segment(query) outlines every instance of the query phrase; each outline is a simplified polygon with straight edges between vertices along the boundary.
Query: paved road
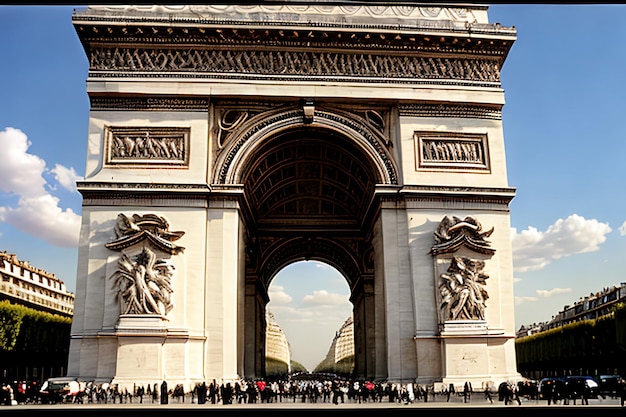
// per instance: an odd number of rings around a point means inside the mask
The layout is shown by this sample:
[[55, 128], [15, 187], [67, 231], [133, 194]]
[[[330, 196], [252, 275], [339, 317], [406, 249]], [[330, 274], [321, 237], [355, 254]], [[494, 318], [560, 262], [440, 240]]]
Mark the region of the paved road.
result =
[[172, 401], [165, 405], [148, 402], [141, 403], [107, 404], [65, 404], [0, 406], [0, 417], [11, 416], [46, 416], [55, 414], [65, 417], [127, 417], [192, 416], [217, 417], [240, 416], [255, 417], [270, 416], [275, 417], [290, 416], [301, 417], [318, 416], [331, 413], [347, 417], [364, 416], [372, 413], [398, 416], [405, 415], [414, 417], [452, 415], [457, 414], [461, 416], [472, 414], [487, 416], [501, 416], [512, 417], [517, 416], [532, 417], [547, 416], [554, 417], [562, 415], [571, 416], [600, 417], [626, 416], [626, 407], [622, 407], [618, 399], [591, 399], [589, 405], [573, 404], [566, 405], [560, 404], [548, 406], [546, 401], [524, 400], [521, 405], [513, 404], [507, 405], [495, 399], [493, 404], [486, 402], [481, 395], [477, 395], [468, 403], [463, 403], [461, 398], [455, 398], [451, 401], [414, 402], [409, 404], [402, 404], [385, 402], [377, 403], [347, 403], [335, 405], [331, 403], [305, 403], [288, 401], [269, 403], [219, 405]]

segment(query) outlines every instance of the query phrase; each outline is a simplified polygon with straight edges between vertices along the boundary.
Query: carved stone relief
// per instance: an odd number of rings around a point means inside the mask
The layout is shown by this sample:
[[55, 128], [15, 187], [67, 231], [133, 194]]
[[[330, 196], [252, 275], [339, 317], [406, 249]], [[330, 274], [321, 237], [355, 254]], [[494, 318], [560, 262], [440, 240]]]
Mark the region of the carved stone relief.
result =
[[444, 253], [454, 253], [463, 245], [467, 246], [470, 250], [481, 253], [492, 255], [496, 251], [490, 247], [490, 242], [486, 240], [494, 231], [493, 227], [487, 231], [483, 231], [482, 226], [473, 216], [466, 216], [463, 220], [455, 216], [451, 217], [445, 216], [440, 223], [434, 233], [436, 244], [432, 246], [431, 251], [432, 256]]
[[108, 126], [105, 131], [106, 164], [112, 166], [122, 165], [128, 168], [128, 165], [156, 166], [187, 167], [189, 162], [189, 151], [190, 129], [185, 127], [114, 127]]
[[459, 320], [485, 320], [485, 302], [488, 298], [488, 294], [485, 288], [486, 279], [490, 277], [483, 272], [485, 261], [473, 259], [466, 257], [460, 257], [454, 256], [447, 271], [440, 275], [439, 284], [439, 289], [441, 298], [440, 311], [440, 317], [442, 321]]
[[[453, 216], [452, 218], [445, 216], [435, 231], [434, 236], [436, 242], [431, 249], [431, 254], [435, 256], [436, 276], [439, 305], [439, 319], [441, 324], [451, 321], [485, 321], [485, 315], [486, 301], [489, 297], [486, 288], [486, 281], [489, 277], [484, 270], [486, 263], [485, 256], [491, 256], [495, 251], [486, 239], [493, 233], [493, 228], [483, 231], [480, 223], [473, 216], [468, 216], [463, 219]], [[465, 252], [461, 252], [462, 247], [477, 253], [478, 257], [470, 256]]]
[[489, 161], [487, 135], [485, 134], [472, 134], [432, 132], [415, 132], [414, 137], [416, 152], [417, 169], [422, 168], [451, 169], [467, 169], [488, 171], [490, 167]]
[[170, 259], [159, 255], [159, 253], [171, 256], [182, 252], [184, 248], [171, 243], [185, 234], [180, 231], [169, 232], [169, 224], [164, 218], [153, 214], [141, 215], [135, 214], [130, 218], [120, 212], [114, 228], [116, 239], [104, 245], [109, 249], [122, 252], [117, 263], [117, 269], [111, 276], [120, 308], [120, 315], [155, 315], [164, 317], [174, 308], [171, 296], [173, 292], [172, 280], [174, 276], [175, 268]]
[[356, 77], [372, 77], [381, 82], [403, 82], [414, 84], [421, 80], [448, 80], [453, 84], [461, 84], [465, 81], [499, 84], [500, 80], [499, 58], [418, 56], [399, 56], [370, 53], [345, 53], [285, 50], [273, 51], [219, 49], [215, 48], [176, 49], [143, 47], [138, 48], [114, 47], [93, 47], [90, 51], [90, 71], [121, 71], [149, 73], [155, 76], [159, 73], [181, 72], [193, 77], [217, 77], [263, 79], [273, 75], [273, 80], [294, 77], [314, 80], [318, 78], [327, 81], [339, 81]]

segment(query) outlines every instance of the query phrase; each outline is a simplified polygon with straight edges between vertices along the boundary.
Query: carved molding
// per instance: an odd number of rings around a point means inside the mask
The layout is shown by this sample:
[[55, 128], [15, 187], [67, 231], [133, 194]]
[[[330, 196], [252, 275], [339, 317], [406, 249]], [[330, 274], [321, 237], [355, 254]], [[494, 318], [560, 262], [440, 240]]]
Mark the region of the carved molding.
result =
[[436, 20], [469, 23], [478, 21], [480, 16], [477, 12], [485, 10], [485, 6], [473, 5], [462, 7], [448, 7], [401, 5], [368, 5], [348, 4], [338, 5], [330, 4], [247, 4], [235, 5], [231, 4], [215, 6], [209, 5], [103, 5], [89, 6], [89, 12], [110, 15], [118, 14], [128, 16], [139, 13], [162, 17], [178, 18], [183, 19], [190, 16], [200, 20], [222, 19], [253, 20], [259, 16], [263, 16], [269, 21], [300, 23], [310, 23], [313, 18], [316, 22], [335, 23], [344, 25], [354, 22], [363, 23], [362, 18], [371, 18], [370, 22], [396, 24], [405, 20], [414, 24], [418, 20]]
[[502, 120], [502, 111], [500, 107], [458, 104], [435, 104], [415, 103], [399, 104], [399, 112], [401, 117], [439, 117], [462, 118], [471, 118], [493, 120]]
[[[384, 171], [384, 179], [390, 184], [397, 184], [398, 177], [395, 167], [387, 150], [388, 141], [377, 130], [368, 128], [370, 124], [355, 120], [355, 115], [349, 113], [343, 114], [337, 110], [320, 108], [316, 108], [314, 114], [314, 122], [320, 126], [330, 126], [349, 129], [363, 137], [377, 154]], [[231, 133], [238, 136], [232, 146], [224, 149], [227, 153], [220, 165], [220, 169], [216, 176], [216, 183], [225, 184], [232, 165], [235, 161], [238, 153], [251, 138], [273, 125], [284, 127], [288, 125], [298, 125], [303, 123], [302, 109], [287, 108], [276, 111], [269, 111], [265, 114], [259, 114], [259, 118], [247, 119], [255, 123], [241, 124], [241, 128]]]
[[431, 209], [454, 210], [485, 210], [505, 212], [510, 212], [508, 204], [511, 200], [492, 196], [486, 196], [478, 195], [476, 196], [442, 196], [438, 197], [434, 196], [421, 197], [405, 197], [405, 205], [407, 209]]
[[210, 191], [210, 187], [206, 184], [192, 184], [172, 183], [136, 182], [130, 183], [110, 182], [78, 181], [77, 184], [80, 191], [90, 191], [88, 190], [110, 192], [116, 190], [149, 191], [158, 191], [189, 192], [206, 193]]
[[160, 195], [137, 195], [126, 193], [113, 192], [105, 194], [100, 193], [94, 195], [87, 193], [83, 198], [82, 207], [95, 206], [101, 206], [106, 207], [110, 206], [123, 207], [135, 207], [139, 206], [146, 207], [177, 207], [200, 208], [206, 208], [208, 205], [206, 197], [190, 195], [170, 195], [166, 196]]
[[[287, 111], [294, 108], [293, 103], [287, 102], [257, 103], [259, 102], [236, 102], [220, 101], [215, 104], [216, 127], [213, 129], [219, 153], [230, 139], [231, 134], [236, 131], [250, 119], [264, 112], [268, 112], [275, 113], [277, 108], [283, 107]], [[321, 102], [314, 107], [318, 110], [324, 110], [330, 112], [338, 112], [349, 115], [351, 117], [356, 116], [360, 117], [362, 122], [372, 129], [376, 131], [383, 137], [386, 144], [391, 145], [391, 141], [388, 138], [388, 114], [389, 110], [386, 108], [376, 108], [354, 105], [345, 110], [337, 106], [329, 106]]]
[[104, 97], [90, 96], [91, 111], [193, 111], [207, 112], [209, 107], [209, 98], [203, 98], [165, 97]]
[[105, 131], [105, 165], [112, 167], [136, 168], [159, 167], [186, 168], [189, 164], [190, 128], [186, 127], [122, 127], [106, 126]]
[[490, 171], [489, 148], [486, 134], [474, 134], [454, 132], [413, 132], [416, 156], [416, 170], [423, 169], [457, 170], [466, 169], [489, 172]]

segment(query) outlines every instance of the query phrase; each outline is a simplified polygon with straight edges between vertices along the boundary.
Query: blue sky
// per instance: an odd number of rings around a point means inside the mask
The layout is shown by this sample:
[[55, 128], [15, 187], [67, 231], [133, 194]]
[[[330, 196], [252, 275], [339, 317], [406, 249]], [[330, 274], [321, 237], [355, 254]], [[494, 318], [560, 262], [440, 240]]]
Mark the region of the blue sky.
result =
[[[626, 281], [624, 259], [626, 255], [626, 207], [624, 193], [626, 142], [626, 84], [622, 79], [626, 71], [626, 54], [622, 53], [626, 34], [626, 5], [508, 5], [500, 4], [489, 7], [489, 21], [517, 27], [518, 37], [501, 72], [506, 101], [503, 116], [509, 183], [518, 190], [510, 207], [515, 271], [516, 326], [548, 320], [562, 308], [587, 295]], [[87, 60], [70, 20], [74, 6], [0, 6], [0, 241], [0, 249], [60, 277], [71, 291], [75, 290], [81, 197], [75, 188], [75, 180], [84, 176], [89, 109], [86, 91]], [[311, 369], [323, 358], [336, 331], [350, 314], [348, 286], [338, 273], [322, 263], [310, 262], [285, 268], [275, 279], [270, 289], [270, 308], [290, 340], [294, 359]]]

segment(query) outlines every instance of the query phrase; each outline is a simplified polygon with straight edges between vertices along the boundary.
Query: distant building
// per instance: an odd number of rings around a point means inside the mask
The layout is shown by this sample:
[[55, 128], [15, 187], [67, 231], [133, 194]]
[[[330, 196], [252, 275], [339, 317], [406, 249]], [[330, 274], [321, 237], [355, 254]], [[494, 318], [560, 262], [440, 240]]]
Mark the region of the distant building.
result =
[[574, 322], [583, 320], [596, 319], [610, 313], [615, 304], [619, 302], [626, 302], [626, 283], [621, 283], [620, 286], [612, 286], [609, 288], [605, 288], [599, 292], [590, 294], [589, 296], [583, 297], [578, 301], [572, 305], [567, 305], [549, 321], [527, 325], [523, 325], [516, 333], [516, 337], [523, 337], [549, 330], [555, 328]]
[[23, 305], [38, 310], [73, 318], [75, 294], [67, 291], [64, 283], [53, 274], [30, 265], [28, 261], [18, 260], [16, 255], [2, 251], [0, 255], [0, 300], [8, 300], [15, 304]]
[[288, 365], [288, 371], [291, 372], [291, 350], [285, 334], [276, 321], [272, 313], [268, 310], [266, 310], [266, 357], [272, 358], [283, 362]]
[[351, 315], [344, 323], [337, 333], [333, 341], [334, 353], [334, 362], [337, 363], [346, 358], [354, 356], [354, 333], [353, 318]]
[[333, 368], [333, 365], [338, 363], [344, 359], [349, 358], [354, 356], [354, 331], [353, 318], [351, 315], [338, 330], [335, 335], [325, 358], [318, 366], [325, 369]]

